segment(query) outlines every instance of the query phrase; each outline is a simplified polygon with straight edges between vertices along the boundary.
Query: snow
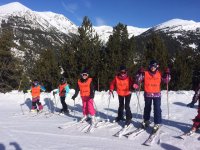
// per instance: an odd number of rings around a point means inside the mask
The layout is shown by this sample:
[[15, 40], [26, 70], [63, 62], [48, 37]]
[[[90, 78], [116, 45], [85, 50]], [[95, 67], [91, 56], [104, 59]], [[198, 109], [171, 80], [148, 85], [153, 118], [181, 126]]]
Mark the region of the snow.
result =
[[[82, 116], [81, 105], [82, 107], [80, 97], [77, 97], [75, 107], [72, 100], [69, 98], [74, 94], [74, 90], [70, 90], [69, 96], [65, 99], [70, 109], [75, 110], [75, 111], [71, 113], [72, 117], [55, 115], [48, 118], [43, 114], [33, 117], [26, 115], [20, 115], [22, 109], [27, 112], [31, 106], [31, 97], [30, 93], [23, 94], [22, 92], [13, 91], [9, 93], [0, 93], [0, 119], [1, 117], [0, 126], [0, 149], [6, 149], [11, 150], [15, 149], [19, 150], [23, 149], [34, 150], [55, 150], [59, 149], [82, 150], [112, 150], [110, 149], [120, 150], [124, 149], [129, 150], [135, 149], [140, 150], [159, 150], [163, 149], [168, 150], [199, 150], [200, 148], [199, 142], [200, 138], [199, 132], [195, 135], [184, 140], [181, 140], [175, 137], [190, 129], [192, 123], [192, 119], [197, 115], [197, 108], [189, 108], [185, 105], [191, 101], [194, 93], [194, 91], [169, 91], [169, 111], [170, 115], [168, 120], [167, 97], [166, 90], [162, 91], [162, 107], [163, 125], [162, 130], [165, 132], [155, 142], [151, 147], [144, 146], [142, 144], [148, 136], [147, 131], [134, 139], [128, 139], [125, 137], [119, 138], [111, 136], [121, 128], [97, 128], [93, 133], [87, 134], [79, 131], [79, 130], [76, 126], [65, 129], [60, 129], [57, 127], [73, 120], [74, 112], [75, 112], [75, 116], [79, 118]], [[110, 107], [108, 110], [108, 92], [103, 91], [101, 92], [96, 92], [94, 100], [98, 111], [96, 115], [106, 119], [107, 109], [109, 119], [111, 120], [115, 118], [117, 114], [118, 104], [117, 94], [114, 92], [115, 97], [110, 99]], [[136, 94], [133, 93], [130, 105], [133, 115], [133, 126], [137, 126], [141, 119], [141, 113], [137, 114], [137, 101]], [[44, 110], [53, 109], [53, 105], [56, 101], [51, 93], [41, 93], [41, 102], [44, 106]], [[143, 92], [141, 92], [139, 98], [142, 109], [144, 105]], [[57, 103], [57, 107], [61, 108], [58, 95], [56, 97]]]
[[33, 23], [29, 25], [35, 29], [39, 28], [40, 29], [49, 31], [48, 30], [52, 31], [51, 30], [52, 28], [56, 29], [61, 32], [66, 34], [73, 33], [77, 33], [77, 31], [78, 27], [67, 18], [61, 14], [57, 14], [52, 12], [41, 12], [33, 11], [25, 6], [18, 2], [13, 2], [5, 5], [0, 6], [0, 24], [2, 20], [8, 21], [7, 20], [9, 16], [17, 16], [25, 18], [27, 20], [29, 20]]
[[190, 44], [189, 43], [189, 47], [194, 48], [192, 49], [197, 49], [199, 47], [194, 43]]
[[[107, 42], [109, 38], [109, 36], [113, 34], [113, 27], [109, 26], [94, 26], [94, 28], [97, 33], [104, 42]], [[127, 26], [128, 34], [129, 34], [129, 38], [131, 38], [133, 36], [137, 36], [148, 30], [150, 28], [140, 28], [131, 26]]]
[[173, 19], [171, 20], [170, 20], [166, 22], [160, 24], [154, 27], [155, 30], [159, 30], [168, 31], [168, 30], [173, 31], [192, 31], [196, 32], [196, 29], [200, 27], [200, 22], [196, 22], [192, 20], [187, 20], [177, 19]]
[[11, 2], [13, 3], [9, 3], [5, 5], [0, 6], [0, 12], [1, 16], [3, 14], [10, 14], [18, 12], [22, 12], [31, 11], [31, 9], [30, 9], [18, 2]]

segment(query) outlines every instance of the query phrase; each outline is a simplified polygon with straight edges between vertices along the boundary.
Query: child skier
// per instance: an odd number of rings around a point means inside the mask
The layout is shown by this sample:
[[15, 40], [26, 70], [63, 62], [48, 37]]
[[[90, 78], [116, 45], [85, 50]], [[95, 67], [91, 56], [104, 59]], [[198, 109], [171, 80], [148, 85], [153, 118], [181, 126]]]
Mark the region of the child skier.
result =
[[188, 105], [187, 103], [187, 106], [193, 108], [195, 103], [197, 102], [199, 98], [199, 96], [200, 92], [199, 94], [200, 87], [200, 83], [199, 83], [195, 91], [195, 93], [192, 100]]
[[[31, 92], [32, 96], [32, 105], [31, 112], [33, 112], [42, 111], [43, 107], [40, 101], [40, 93], [41, 91], [45, 91], [46, 90], [43, 86], [39, 85], [39, 82], [36, 78], [32, 83], [31, 89], [29, 91]], [[38, 105], [38, 109], [37, 107]]]
[[195, 103], [195, 102], [199, 101], [198, 109], [197, 113], [198, 112], [197, 116], [193, 119], [193, 125], [191, 131], [191, 132], [195, 132], [200, 126], [200, 84], [199, 82], [198, 88], [197, 88], [193, 97], [193, 99], [191, 103]]
[[149, 64], [148, 70], [146, 71], [142, 68], [136, 76], [136, 80], [138, 81], [138, 85], [139, 84], [144, 81], [144, 96], [145, 104], [143, 117], [144, 121], [142, 122], [142, 126], [143, 128], [147, 127], [150, 123], [150, 117], [152, 101], [153, 101], [154, 109], [154, 125], [153, 132], [156, 132], [159, 128], [162, 122], [161, 109], [161, 81], [162, 81], [167, 84], [171, 80], [169, 68], [166, 68], [165, 71], [164, 76], [161, 76], [161, 72], [158, 70], [159, 66], [157, 62], [158, 61], [152, 60]]
[[62, 110], [61, 108], [60, 112], [65, 114], [69, 114], [68, 106], [67, 105], [65, 101], [65, 99], [67, 95], [69, 92], [69, 85], [67, 83], [66, 79], [63, 77], [60, 78], [60, 83], [58, 87], [58, 90], [53, 92], [54, 97], [56, 93], [59, 93], [60, 99], [62, 106]]
[[124, 107], [126, 112], [126, 117], [125, 126], [126, 126], [130, 125], [132, 117], [132, 115], [130, 107], [131, 93], [131, 89], [133, 85], [133, 81], [131, 77], [128, 76], [127, 70], [125, 66], [120, 66], [118, 74], [116, 75], [110, 84], [110, 92], [108, 93], [112, 94], [115, 87], [116, 85], [116, 88], [118, 96], [119, 102], [118, 115], [115, 120], [117, 122], [121, 120], [125, 120], [123, 116], [123, 115]]
[[72, 97], [73, 101], [76, 98], [80, 90], [80, 94], [82, 101], [83, 107], [82, 105], [83, 117], [80, 122], [82, 122], [88, 119], [89, 116], [87, 115], [90, 115], [92, 119], [91, 123], [94, 124], [95, 122], [95, 115], [94, 102], [93, 100], [95, 92], [94, 89], [92, 81], [92, 78], [89, 77], [89, 74], [87, 69], [84, 69], [81, 73], [81, 77], [78, 81], [77, 85], [75, 89], [75, 93]]

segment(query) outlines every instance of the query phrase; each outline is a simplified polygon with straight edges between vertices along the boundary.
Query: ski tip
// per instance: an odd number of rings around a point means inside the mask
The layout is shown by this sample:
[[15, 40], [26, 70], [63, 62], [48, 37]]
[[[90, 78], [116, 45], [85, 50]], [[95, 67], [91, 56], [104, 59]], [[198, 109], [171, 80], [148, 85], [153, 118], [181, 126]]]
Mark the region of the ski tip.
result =
[[144, 142], [146, 143], [144, 143], [141, 145], [147, 146], [151, 146], [151, 144]]

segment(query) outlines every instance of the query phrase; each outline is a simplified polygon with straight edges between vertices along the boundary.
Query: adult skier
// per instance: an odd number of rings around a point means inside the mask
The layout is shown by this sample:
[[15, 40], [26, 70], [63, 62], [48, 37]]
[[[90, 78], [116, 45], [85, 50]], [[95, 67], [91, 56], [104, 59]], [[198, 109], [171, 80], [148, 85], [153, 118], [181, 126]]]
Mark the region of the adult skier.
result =
[[54, 95], [57, 93], [59, 93], [60, 99], [62, 106], [62, 110], [61, 108], [60, 112], [65, 114], [69, 114], [69, 112], [68, 107], [65, 101], [65, 99], [67, 95], [68, 94], [70, 89], [69, 90], [69, 85], [67, 83], [66, 79], [63, 77], [60, 78], [60, 83], [58, 87], [58, 90], [54, 91], [53, 94]]
[[171, 79], [170, 72], [169, 68], [166, 68], [165, 71], [164, 75], [162, 76], [160, 71], [158, 70], [159, 66], [158, 62], [154, 60], [151, 60], [149, 63], [148, 70], [145, 71], [143, 68], [140, 69], [138, 74], [136, 75], [136, 79], [139, 85], [142, 82], [144, 82], [144, 98], [145, 104], [143, 117], [144, 121], [142, 122], [142, 126], [143, 128], [147, 127], [150, 123], [150, 119], [151, 107], [153, 101], [154, 109], [154, 125], [153, 132], [158, 130], [162, 122], [161, 107], [161, 81], [162, 81], [167, 84], [170, 80]]
[[82, 78], [78, 79], [77, 85], [75, 89], [75, 93], [72, 97], [72, 98], [74, 101], [80, 90], [80, 94], [82, 101], [82, 106], [83, 116], [80, 122], [82, 122], [88, 119], [89, 115], [92, 117], [91, 123], [94, 124], [96, 120], [95, 119], [95, 114], [94, 103], [93, 99], [94, 99], [95, 92], [93, 84], [92, 79], [93, 78], [89, 77], [89, 73], [87, 69], [84, 69], [81, 73], [81, 77]]

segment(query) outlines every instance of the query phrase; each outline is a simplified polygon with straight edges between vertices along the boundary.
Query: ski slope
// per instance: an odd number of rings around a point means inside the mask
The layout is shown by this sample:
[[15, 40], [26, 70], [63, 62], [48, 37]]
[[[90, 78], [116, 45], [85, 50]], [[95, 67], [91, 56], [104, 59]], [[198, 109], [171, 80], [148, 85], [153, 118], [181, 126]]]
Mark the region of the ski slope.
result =
[[[42, 113], [36, 116], [26, 115], [22, 115], [22, 110], [25, 114], [30, 109], [31, 105], [31, 97], [30, 93], [24, 94], [20, 92], [14, 91], [5, 94], [0, 93], [0, 139], [0, 150], [68, 150], [123, 150], [162, 150], [160, 149], [169, 150], [199, 150], [200, 148], [199, 141], [200, 143], [200, 136], [199, 132], [193, 136], [183, 140], [177, 138], [177, 136], [190, 129], [192, 123], [192, 119], [197, 115], [197, 103], [195, 108], [189, 108], [185, 105], [191, 101], [194, 93], [194, 91], [169, 91], [169, 111], [170, 115], [168, 120], [167, 96], [166, 91], [162, 91], [162, 108], [163, 124], [162, 131], [165, 131], [154, 142], [151, 147], [142, 145], [149, 135], [149, 130], [148, 130], [132, 139], [126, 139], [128, 138], [123, 136], [120, 138], [112, 136], [121, 129], [120, 125], [116, 126], [97, 128], [93, 132], [88, 134], [80, 131], [80, 129], [76, 126], [69, 127], [65, 129], [59, 129], [58, 127], [70, 122], [74, 120], [74, 117], [78, 119], [82, 116], [81, 109], [81, 102], [80, 97], [76, 98], [75, 108], [74, 105], [74, 101], [70, 99], [74, 92], [72, 89], [66, 99], [66, 101], [71, 111], [70, 116], [58, 115], [46, 115]], [[96, 92], [94, 100], [97, 110], [96, 116], [105, 119], [109, 118], [111, 121], [116, 117], [118, 106], [118, 98], [116, 93], [113, 93], [115, 97], [110, 99], [110, 106], [108, 110], [108, 103], [109, 97], [108, 92]], [[41, 101], [44, 106], [44, 111], [57, 110], [61, 107], [58, 96], [56, 96], [56, 101], [51, 93], [41, 93]], [[141, 122], [142, 118], [139, 108], [137, 113], [137, 98], [135, 93], [133, 92], [130, 106], [133, 114], [133, 128], [137, 127], [139, 122]], [[144, 103], [143, 92], [141, 92], [139, 98], [142, 109], [143, 110]]]

